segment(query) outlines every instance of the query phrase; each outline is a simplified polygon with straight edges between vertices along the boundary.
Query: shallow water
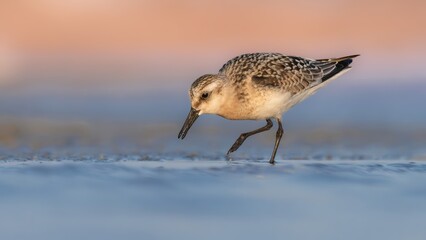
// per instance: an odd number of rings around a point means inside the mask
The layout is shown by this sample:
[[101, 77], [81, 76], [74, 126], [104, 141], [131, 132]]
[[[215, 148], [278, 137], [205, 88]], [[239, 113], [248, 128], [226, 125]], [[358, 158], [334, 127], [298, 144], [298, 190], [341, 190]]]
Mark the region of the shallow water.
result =
[[304, 156], [297, 160], [280, 159], [274, 167], [267, 163], [267, 158], [245, 159], [244, 154], [236, 155], [232, 161], [227, 161], [221, 154], [203, 154], [195, 152], [164, 153], [148, 152], [127, 154], [117, 153], [75, 153], [45, 150], [40, 152], [22, 151], [18, 154], [4, 151], [0, 165], [0, 239], [260, 239], [424, 239], [426, 229], [422, 227], [426, 217], [426, 160], [402, 155], [392, 158], [387, 155], [374, 159], [367, 155], [348, 154], [340, 158], [335, 156], [331, 159], [319, 152]]

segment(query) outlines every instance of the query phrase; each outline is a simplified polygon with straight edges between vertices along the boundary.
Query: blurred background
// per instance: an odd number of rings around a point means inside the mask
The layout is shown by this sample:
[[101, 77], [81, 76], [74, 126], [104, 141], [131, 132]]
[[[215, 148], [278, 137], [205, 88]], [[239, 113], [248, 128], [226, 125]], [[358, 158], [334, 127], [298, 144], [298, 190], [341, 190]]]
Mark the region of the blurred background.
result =
[[[410, 143], [422, 148], [426, 138], [426, 112], [423, 105], [426, 101], [426, 73], [423, 59], [426, 54], [426, 14], [426, 2], [421, 0], [367, 1], [362, 0], [286, 1], [267, 0], [261, 1], [229, 1], [71, 0], [65, 1], [47, 0], [31, 1], [0, 1], [0, 146], [4, 148], [28, 147], [34, 149], [52, 146], [106, 146], [133, 145], [139, 148], [157, 148], [165, 151], [169, 148], [203, 150], [196, 142], [220, 144], [224, 132], [232, 135], [223, 145], [224, 150], [242, 132], [256, 128], [265, 123], [227, 121], [215, 116], [206, 116], [197, 121], [185, 142], [177, 142], [177, 134], [189, 109], [188, 88], [197, 77], [206, 73], [215, 73], [228, 60], [240, 54], [252, 52], [275, 52], [312, 58], [325, 58], [356, 54], [362, 55], [353, 62], [353, 70], [285, 114], [284, 121], [289, 143], [302, 142], [316, 144], [325, 139], [334, 145], [345, 139], [377, 144], [385, 142], [387, 147]], [[270, 145], [273, 133], [252, 141], [264, 140]]]

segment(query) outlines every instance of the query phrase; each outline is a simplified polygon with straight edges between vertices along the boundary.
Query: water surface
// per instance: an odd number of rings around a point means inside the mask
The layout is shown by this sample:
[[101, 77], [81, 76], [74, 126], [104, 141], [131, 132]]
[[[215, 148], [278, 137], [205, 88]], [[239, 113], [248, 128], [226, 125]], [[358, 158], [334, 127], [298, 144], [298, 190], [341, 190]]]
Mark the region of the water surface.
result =
[[424, 239], [426, 231], [421, 225], [426, 219], [426, 159], [410, 159], [400, 156], [396, 159], [369, 159], [355, 155], [331, 159], [318, 153], [297, 160], [281, 159], [273, 166], [267, 163], [267, 158], [247, 159], [244, 154], [235, 156], [233, 161], [228, 161], [220, 154], [202, 154], [198, 152], [162, 153], [158, 152], [120, 153], [103, 153], [68, 151], [57, 152], [46, 150], [35, 152], [22, 150], [20, 154], [4, 151], [0, 165], [0, 239], [260, 239]]

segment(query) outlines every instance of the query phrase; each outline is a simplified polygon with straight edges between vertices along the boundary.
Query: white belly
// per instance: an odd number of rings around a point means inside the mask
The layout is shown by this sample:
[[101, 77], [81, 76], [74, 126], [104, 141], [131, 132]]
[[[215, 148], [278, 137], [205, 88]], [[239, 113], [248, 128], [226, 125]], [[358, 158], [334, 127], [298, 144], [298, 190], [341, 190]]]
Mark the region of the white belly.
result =
[[291, 95], [290, 93], [272, 92], [263, 97], [263, 99], [258, 99], [258, 101], [252, 101], [254, 107], [251, 115], [252, 119], [258, 119], [256, 120], [271, 118], [281, 118], [281, 115], [291, 107], [289, 104], [290, 103]]

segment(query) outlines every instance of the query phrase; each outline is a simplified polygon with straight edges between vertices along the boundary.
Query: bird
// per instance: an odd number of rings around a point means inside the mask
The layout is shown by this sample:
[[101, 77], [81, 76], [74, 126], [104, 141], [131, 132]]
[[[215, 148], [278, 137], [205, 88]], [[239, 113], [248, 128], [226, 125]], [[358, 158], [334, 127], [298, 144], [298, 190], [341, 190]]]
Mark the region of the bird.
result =
[[253, 131], [242, 133], [227, 152], [226, 157], [237, 150], [247, 138], [253, 135], [270, 130], [273, 126], [272, 120], [276, 120], [278, 127], [276, 134], [274, 147], [269, 161], [270, 165], [275, 163], [275, 158], [284, 130], [282, 124], [282, 115], [295, 105], [313, 94], [333, 80], [350, 70], [353, 59], [359, 56], [359, 54], [337, 58], [315, 59], [284, 55], [280, 53], [250, 53], [240, 55], [226, 62], [216, 74], [205, 74], [194, 81], [189, 90], [191, 105], [189, 113], [178, 135], [178, 139], [184, 139], [191, 127], [199, 116], [203, 114], [214, 114], [230, 120], [266, 120], [266, 125]]

